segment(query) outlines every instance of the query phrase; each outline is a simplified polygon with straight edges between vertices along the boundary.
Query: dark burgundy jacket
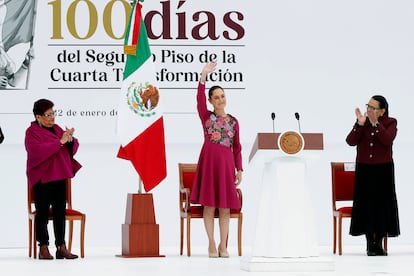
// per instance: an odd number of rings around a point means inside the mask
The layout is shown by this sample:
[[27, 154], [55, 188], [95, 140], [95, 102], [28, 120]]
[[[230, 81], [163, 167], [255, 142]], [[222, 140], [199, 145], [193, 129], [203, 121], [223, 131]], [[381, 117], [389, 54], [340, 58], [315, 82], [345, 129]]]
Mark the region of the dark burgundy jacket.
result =
[[397, 133], [397, 119], [385, 115], [378, 118], [379, 126], [374, 128], [367, 118], [366, 122], [364, 126], [359, 126], [356, 122], [347, 137], [346, 142], [351, 146], [357, 146], [357, 152], [356, 161], [357, 163], [372, 164], [381, 164], [388, 163], [393, 161], [392, 154], [392, 145]]

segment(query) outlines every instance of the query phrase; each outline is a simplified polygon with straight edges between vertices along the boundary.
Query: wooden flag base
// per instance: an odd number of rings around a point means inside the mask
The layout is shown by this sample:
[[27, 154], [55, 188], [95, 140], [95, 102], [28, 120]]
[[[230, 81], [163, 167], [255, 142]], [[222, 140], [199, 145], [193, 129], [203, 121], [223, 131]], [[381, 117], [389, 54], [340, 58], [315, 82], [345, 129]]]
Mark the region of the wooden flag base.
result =
[[147, 257], [166, 257], [159, 254], [159, 225], [155, 223], [155, 218], [152, 194], [146, 194], [128, 194], [127, 199], [125, 222], [122, 226], [122, 255], [117, 255], [117, 256], [126, 258]]

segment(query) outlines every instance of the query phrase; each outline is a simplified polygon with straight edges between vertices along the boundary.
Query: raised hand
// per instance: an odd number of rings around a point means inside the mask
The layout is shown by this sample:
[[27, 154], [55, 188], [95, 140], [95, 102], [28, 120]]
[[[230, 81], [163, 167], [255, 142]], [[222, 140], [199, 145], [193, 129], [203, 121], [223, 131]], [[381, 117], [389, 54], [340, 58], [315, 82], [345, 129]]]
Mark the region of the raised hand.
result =
[[201, 75], [200, 82], [204, 83], [206, 80], [208, 74], [216, 70], [217, 62], [215, 61], [207, 63], [204, 67], [203, 67]]
[[212, 72], [216, 69], [217, 63], [216, 61], [212, 61], [214, 62], [210, 62], [205, 65], [203, 69], [203, 72], [206, 72], [207, 74]]
[[8, 83], [8, 78], [5, 76], [0, 76], [0, 88], [6, 88], [6, 87]]
[[362, 114], [359, 108], [356, 108], [355, 110], [355, 114], [357, 118], [358, 123], [361, 127], [362, 126], [364, 125], [366, 121], [367, 116], [366, 112], [365, 114]]
[[66, 127], [66, 129], [62, 136], [60, 140], [61, 144], [64, 144], [68, 142], [72, 142], [73, 140], [73, 138], [74, 128], [70, 128]]

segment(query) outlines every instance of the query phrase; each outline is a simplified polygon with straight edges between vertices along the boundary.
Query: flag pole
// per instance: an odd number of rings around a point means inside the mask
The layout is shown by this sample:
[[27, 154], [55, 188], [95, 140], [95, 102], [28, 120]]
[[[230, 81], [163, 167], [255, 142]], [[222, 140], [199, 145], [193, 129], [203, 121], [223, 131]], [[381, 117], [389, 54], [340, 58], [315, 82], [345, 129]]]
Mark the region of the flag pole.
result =
[[[138, 83], [143, 82], [147, 88], [150, 82], [155, 83], [155, 71], [151, 73], [146, 63], [150, 61], [151, 54], [144, 21], [141, 15], [142, 0], [134, 0], [124, 41], [124, 52], [127, 56], [124, 73], [123, 92], [125, 92], [128, 99], [132, 98], [133, 106], [128, 102], [129, 107], [123, 103], [118, 111], [118, 121], [122, 116], [124, 120], [122, 125], [118, 124], [118, 133], [123, 141], [127, 137], [131, 138], [131, 133], [136, 136], [133, 140], [128, 139], [125, 148], [121, 146], [117, 156], [131, 161], [138, 174], [139, 181], [138, 194], [128, 194], [125, 222], [122, 226], [122, 253], [121, 257], [166, 257], [159, 254], [159, 226], [156, 222], [155, 217], [153, 198], [151, 193], [145, 191], [149, 191], [159, 183], [166, 176], [165, 153], [165, 145], [163, 131], [163, 123], [161, 114], [154, 111], [151, 116], [157, 114], [159, 118], [153, 117], [155, 124], [148, 120], [140, 121], [139, 127], [145, 126], [147, 130], [140, 129], [140, 136], [137, 130], [132, 133], [126, 132], [125, 119], [137, 120], [136, 115], [141, 111], [141, 99], [129, 93], [138, 91], [142, 85]], [[155, 147], [155, 157], [148, 149]], [[129, 112], [132, 106], [134, 113]], [[154, 141], [153, 136], [159, 138]], [[149, 164], [154, 164], [150, 168]], [[152, 170], [156, 167], [156, 172]], [[142, 182], [145, 177], [145, 183]]]
[[142, 180], [143, 179], [139, 178], [139, 183], [138, 194], [142, 194], [142, 190], [143, 186]]

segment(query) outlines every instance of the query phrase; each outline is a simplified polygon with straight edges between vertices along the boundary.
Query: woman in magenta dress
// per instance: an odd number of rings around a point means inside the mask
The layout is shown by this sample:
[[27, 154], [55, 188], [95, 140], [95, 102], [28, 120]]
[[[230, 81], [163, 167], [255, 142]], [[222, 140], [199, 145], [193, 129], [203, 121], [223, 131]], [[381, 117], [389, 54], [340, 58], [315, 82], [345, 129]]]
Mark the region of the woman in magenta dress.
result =
[[[216, 69], [217, 62], [210, 62], [203, 68], [198, 86], [197, 101], [197, 109], [202, 124], [204, 135], [204, 142], [200, 154], [194, 183], [191, 195], [191, 202], [200, 204], [204, 206], [203, 214], [205, 227], [209, 241], [209, 245], [208, 249], [209, 257], [229, 257], [226, 242], [229, 230], [230, 209], [241, 209], [240, 203], [236, 189], [236, 186], [240, 184], [242, 177], [242, 165], [241, 146], [239, 136], [239, 125], [237, 119], [231, 115], [225, 112], [226, 100], [224, 90], [218, 86], [213, 86], [209, 89], [208, 96], [208, 101], [213, 107], [213, 111], [208, 111], [205, 93], [205, 84], [208, 74], [212, 72]], [[214, 214], [217, 207], [219, 211], [220, 242], [217, 248], [214, 237]]]

